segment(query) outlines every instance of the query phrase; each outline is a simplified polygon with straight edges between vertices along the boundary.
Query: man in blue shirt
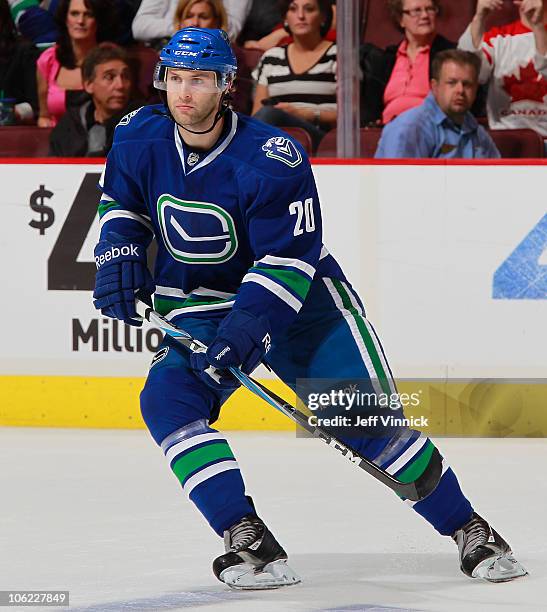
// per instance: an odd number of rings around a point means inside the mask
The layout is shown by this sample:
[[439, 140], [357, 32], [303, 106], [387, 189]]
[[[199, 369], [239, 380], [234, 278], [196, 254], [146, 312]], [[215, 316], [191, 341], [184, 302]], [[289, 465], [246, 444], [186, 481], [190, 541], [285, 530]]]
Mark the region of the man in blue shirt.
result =
[[432, 65], [431, 92], [421, 105], [400, 115], [385, 127], [375, 155], [376, 158], [499, 158], [500, 154], [492, 139], [484, 128], [478, 124], [470, 111], [477, 94], [480, 62], [474, 54], [455, 49], [440, 52], [435, 58]]

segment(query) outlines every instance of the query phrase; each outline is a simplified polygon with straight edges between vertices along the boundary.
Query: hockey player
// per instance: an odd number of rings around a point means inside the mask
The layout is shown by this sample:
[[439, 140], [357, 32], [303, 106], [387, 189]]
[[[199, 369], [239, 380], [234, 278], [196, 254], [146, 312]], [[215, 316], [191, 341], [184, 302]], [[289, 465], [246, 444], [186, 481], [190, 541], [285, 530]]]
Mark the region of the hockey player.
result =
[[[294, 390], [298, 379], [356, 379], [376, 394], [394, 392], [394, 382], [378, 338], [364, 314], [362, 303], [323, 243], [319, 199], [309, 161], [300, 146], [279, 130], [229, 110], [226, 100], [236, 73], [235, 59], [224, 31], [189, 28], [177, 32], [161, 52], [153, 81], [165, 104], [144, 107], [126, 116], [119, 124], [101, 181], [100, 239], [95, 249], [97, 269], [94, 305], [104, 314], [138, 326], [134, 294], [154, 298], [156, 310], [209, 346], [207, 353], [188, 354], [167, 336], [154, 358], [140, 399], [143, 419], [187, 495], [219, 536], [225, 536], [225, 553], [213, 562], [216, 577], [233, 588], [273, 588], [301, 581], [287, 563], [287, 554], [258, 515], [251, 498], [246, 496], [241, 471], [226, 438], [212, 427], [224, 402], [238, 385], [226, 369], [237, 365], [248, 374], [264, 361]], [[462, 492], [452, 469], [427, 437], [406, 427], [394, 427], [387, 433], [351, 436], [350, 446], [402, 481], [411, 481], [428, 471], [439, 474], [434, 491], [418, 503], [408, 503], [442, 535], [453, 536], [459, 547], [461, 568], [467, 575], [497, 581], [526, 574], [503, 539], [474, 510]], [[146, 249], [155, 236], [158, 248], [153, 278], [147, 267]]]

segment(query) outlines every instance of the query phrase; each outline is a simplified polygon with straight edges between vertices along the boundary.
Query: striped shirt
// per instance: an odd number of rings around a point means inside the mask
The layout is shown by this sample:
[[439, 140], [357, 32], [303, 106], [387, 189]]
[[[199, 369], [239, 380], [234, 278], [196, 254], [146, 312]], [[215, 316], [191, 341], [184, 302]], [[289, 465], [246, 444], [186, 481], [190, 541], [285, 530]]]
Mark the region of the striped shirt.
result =
[[336, 75], [337, 55], [336, 44], [332, 44], [312, 67], [303, 73], [295, 74], [292, 69], [288, 57], [288, 47], [275, 47], [265, 52], [258, 66], [253, 72], [253, 77], [257, 83], [268, 87], [268, 96], [279, 102], [287, 102], [323, 110], [336, 110], [336, 87], [337, 79]]

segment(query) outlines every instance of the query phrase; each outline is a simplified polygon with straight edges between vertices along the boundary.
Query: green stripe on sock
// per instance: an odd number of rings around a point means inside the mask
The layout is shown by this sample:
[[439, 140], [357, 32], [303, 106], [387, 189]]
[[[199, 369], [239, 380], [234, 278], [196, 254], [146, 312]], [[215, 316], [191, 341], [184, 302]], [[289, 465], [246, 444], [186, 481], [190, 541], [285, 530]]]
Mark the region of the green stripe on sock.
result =
[[300, 297], [302, 301], [305, 299], [309, 291], [311, 284], [309, 280], [298, 273], [290, 270], [281, 270], [260, 265], [249, 270], [249, 272], [256, 272], [261, 273], [271, 278], [275, 281], [280, 281], [292, 289], [293, 292]]
[[420, 455], [397, 476], [397, 480], [404, 483], [412, 482], [421, 476], [426, 469], [428, 465], [435, 447], [432, 442], [428, 440], [426, 447]]
[[100, 217], [101, 217], [107, 212], [111, 209], [119, 206], [118, 202], [112, 201], [108, 201], [110, 202], [101, 202], [98, 207], [99, 218]]
[[187, 453], [179, 458], [172, 467], [173, 471], [182, 484], [191, 473], [196, 471], [208, 464], [219, 459], [234, 459], [234, 456], [227, 442], [216, 442]]
[[382, 389], [385, 394], [390, 395], [391, 391], [385, 370], [382, 365], [380, 358], [373, 340], [364, 322], [362, 317], [352, 303], [350, 298], [345, 289], [340, 281], [336, 279], [331, 279], [342, 300], [343, 305], [350, 313], [354, 318], [368, 353], [370, 357], [376, 374]]

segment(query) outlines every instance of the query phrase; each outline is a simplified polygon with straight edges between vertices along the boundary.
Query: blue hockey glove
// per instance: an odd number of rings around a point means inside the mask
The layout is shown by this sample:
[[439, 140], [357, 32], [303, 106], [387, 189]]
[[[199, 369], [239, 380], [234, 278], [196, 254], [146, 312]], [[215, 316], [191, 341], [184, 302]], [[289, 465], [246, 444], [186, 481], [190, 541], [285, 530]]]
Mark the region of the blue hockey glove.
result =
[[271, 337], [264, 317], [258, 318], [244, 310], [234, 310], [222, 321], [218, 328], [217, 335], [205, 353], [193, 353], [190, 358], [191, 367], [202, 380], [212, 387], [218, 389], [236, 389], [240, 384], [226, 369], [232, 367], [239, 367], [244, 373], [249, 374], [256, 368], [270, 349], [271, 343]]
[[138, 320], [135, 308], [135, 295], [139, 291], [139, 298], [150, 303], [150, 296], [155, 291], [155, 286], [147, 266], [145, 246], [135, 242], [129, 242], [121, 236], [111, 233], [108, 240], [101, 240], [95, 248], [94, 254], [97, 270], [94, 294], [94, 307], [101, 311], [103, 315], [121, 320], [133, 326], [142, 326], [142, 321]]

